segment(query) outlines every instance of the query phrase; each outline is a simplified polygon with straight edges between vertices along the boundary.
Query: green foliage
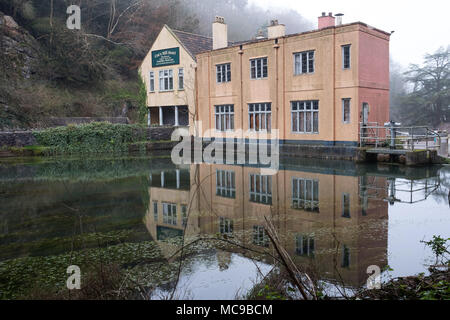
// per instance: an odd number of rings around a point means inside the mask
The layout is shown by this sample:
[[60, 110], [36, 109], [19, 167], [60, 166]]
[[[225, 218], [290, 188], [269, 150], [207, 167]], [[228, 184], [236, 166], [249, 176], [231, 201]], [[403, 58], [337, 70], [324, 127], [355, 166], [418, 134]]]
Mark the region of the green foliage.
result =
[[72, 126], [53, 128], [40, 131], [36, 131], [33, 133], [40, 145], [51, 148], [55, 153], [62, 154], [99, 153], [120, 153], [127, 152], [129, 144], [135, 142], [145, 139], [145, 132], [144, 128], [138, 125], [128, 125], [104, 123], [92, 123], [78, 126]]
[[450, 257], [446, 255], [450, 255], [448, 248], [447, 242], [450, 242], [450, 238], [446, 239], [445, 239], [440, 236], [436, 236], [434, 235], [432, 240], [428, 241], [420, 241], [425, 244], [431, 248], [436, 257], [436, 262], [440, 261], [444, 264], [448, 264], [450, 261]]

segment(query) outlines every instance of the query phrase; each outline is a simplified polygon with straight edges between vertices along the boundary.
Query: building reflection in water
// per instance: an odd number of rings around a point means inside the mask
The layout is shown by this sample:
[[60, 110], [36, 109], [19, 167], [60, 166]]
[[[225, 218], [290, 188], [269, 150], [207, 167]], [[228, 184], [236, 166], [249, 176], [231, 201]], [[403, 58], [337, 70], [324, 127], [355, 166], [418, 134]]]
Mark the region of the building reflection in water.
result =
[[[326, 167], [285, 168], [272, 176], [261, 175], [261, 170], [257, 167], [197, 164], [189, 167], [151, 173], [150, 201], [149, 210], [145, 218], [147, 228], [168, 259], [180, 248], [172, 239], [183, 236], [187, 239], [194, 239], [201, 236], [220, 236], [241, 246], [228, 245], [217, 249], [217, 257], [221, 271], [227, 268], [233, 252], [251, 257], [255, 251], [265, 251], [275, 254], [264, 228], [266, 217], [270, 217], [277, 230], [283, 245], [301, 270], [314, 270], [322, 279], [355, 287], [365, 284], [368, 277], [367, 268], [373, 264], [383, 269], [387, 264], [388, 218], [388, 208], [392, 190], [390, 176], [363, 174], [353, 171], [337, 172]], [[270, 263], [275, 262], [268, 256], [258, 259]], [[247, 246], [250, 250], [242, 249]]]

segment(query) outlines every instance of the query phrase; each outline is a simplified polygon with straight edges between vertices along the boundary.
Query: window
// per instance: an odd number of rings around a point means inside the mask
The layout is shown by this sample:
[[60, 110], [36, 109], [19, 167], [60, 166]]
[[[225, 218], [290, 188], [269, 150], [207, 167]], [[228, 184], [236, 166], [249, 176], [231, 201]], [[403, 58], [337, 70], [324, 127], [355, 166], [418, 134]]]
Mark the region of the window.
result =
[[182, 222], [182, 226], [185, 227], [187, 224], [188, 219], [187, 212], [187, 206], [185, 205], [181, 205]]
[[314, 65], [315, 53], [314, 51], [306, 51], [308, 52], [295, 53], [294, 56], [294, 74], [297, 75], [309, 73], [314, 73], [315, 67]]
[[291, 102], [292, 122], [292, 132], [297, 133], [311, 134], [312, 133], [319, 133], [319, 103], [318, 99], [313, 101], [295, 101]]
[[341, 266], [343, 268], [349, 268], [350, 264], [350, 249], [346, 246], [348, 245], [343, 245], [342, 253], [342, 257]]
[[229, 63], [226, 64], [217, 65], [216, 67], [217, 79], [217, 83], [231, 82], [231, 64]]
[[251, 79], [263, 79], [268, 77], [268, 65], [267, 61], [268, 61], [267, 57], [263, 58], [254, 59], [250, 60], [251, 68]]
[[154, 219], [156, 223], [158, 220], [158, 203], [157, 201], [153, 201], [153, 207]]
[[231, 236], [233, 232], [233, 220], [222, 217], [220, 217], [219, 222], [219, 230], [220, 234], [225, 235]]
[[343, 118], [343, 122], [348, 124], [349, 122], [350, 124], [350, 103], [351, 99], [347, 98], [343, 99], [342, 100], [342, 106]]
[[268, 237], [266, 233], [265, 228], [262, 226], [254, 226], [253, 229], [253, 244], [264, 247], [268, 247], [269, 245]]
[[350, 69], [351, 65], [351, 45], [346, 45], [342, 46], [342, 53], [343, 65], [343, 69]]
[[178, 89], [180, 90], [184, 90], [184, 69], [182, 68], [181, 67], [178, 71]]
[[350, 218], [350, 195], [347, 193], [343, 193], [342, 198], [342, 217], [346, 218]]
[[307, 210], [305, 211], [319, 212], [319, 181], [315, 180], [304, 179], [298, 178], [293, 178], [292, 183], [292, 194], [293, 192], [292, 201], [292, 206], [294, 209]]
[[265, 204], [272, 204], [272, 176], [266, 176], [255, 174], [250, 174], [250, 201]]
[[173, 70], [162, 70], [160, 71], [159, 72], [159, 83], [160, 85], [159, 90], [162, 91], [169, 91], [173, 90]]
[[163, 222], [164, 224], [177, 225], [177, 213], [176, 206], [175, 204], [163, 203]]
[[215, 126], [216, 130], [221, 131], [227, 131], [234, 130], [234, 106], [232, 105], [222, 105], [220, 106], [215, 106]]
[[154, 92], [155, 90], [155, 83], [154, 72], [152, 71], [151, 70], [150, 75], [149, 88], [150, 92]]
[[249, 126], [250, 130], [255, 131], [266, 131], [271, 132], [271, 103], [259, 103], [257, 104], [249, 104]]
[[217, 170], [216, 173], [216, 195], [229, 198], [235, 198], [236, 194], [235, 183], [235, 172], [233, 171]]
[[314, 236], [301, 235], [297, 235], [296, 238], [296, 254], [302, 256], [314, 257], [315, 245], [315, 243]]

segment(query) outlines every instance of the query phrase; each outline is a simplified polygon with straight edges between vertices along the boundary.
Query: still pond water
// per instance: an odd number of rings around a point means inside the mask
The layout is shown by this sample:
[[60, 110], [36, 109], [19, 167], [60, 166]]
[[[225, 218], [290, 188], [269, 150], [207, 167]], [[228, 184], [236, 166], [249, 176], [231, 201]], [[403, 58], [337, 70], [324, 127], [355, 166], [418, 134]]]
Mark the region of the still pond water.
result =
[[[428, 264], [433, 263], [433, 254], [421, 241], [431, 239], [434, 234], [450, 238], [450, 167], [411, 168], [381, 165], [358, 165], [351, 162], [286, 159], [276, 175], [264, 176], [258, 167], [198, 164], [179, 167], [173, 165], [168, 155], [159, 154], [152, 157], [101, 159], [56, 159], [12, 161], [0, 161], [0, 299], [20, 298], [37, 287], [63, 287], [67, 278], [66, 269], [70, 264], [117, 263], [153, 289], [152, 299], [167, 298], [175, 290], [174, 298], [195, 299], [233, 299], [244, 296], [261, 277], [272, 270], [275, 252], [264, 229], [265, 217], [271, 219], [286, 250], [301, 270], [313, 270], [326, 283], [355, 288], [365, 285], [368, 277], [367, 268], [373, 264], [384, 270], [388, 265], [392, 270], [384, 273], [385, 277], [403, 276], [426, 272]], [[183, 264], [173, 257], [180, 252], [182, 239], [185, 244], [194, 243], [183, 251]]]

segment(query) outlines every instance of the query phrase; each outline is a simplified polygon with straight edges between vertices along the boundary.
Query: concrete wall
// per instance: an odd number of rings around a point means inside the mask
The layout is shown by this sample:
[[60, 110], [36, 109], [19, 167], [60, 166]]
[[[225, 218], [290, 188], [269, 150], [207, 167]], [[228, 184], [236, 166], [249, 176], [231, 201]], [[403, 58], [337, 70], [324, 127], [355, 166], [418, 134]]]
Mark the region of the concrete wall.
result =
[[36, 144], [36, 140], [31, 131], [22, 131], [18, 132], [0, 132], [0, 147], [21, 147], [34, 145]]

